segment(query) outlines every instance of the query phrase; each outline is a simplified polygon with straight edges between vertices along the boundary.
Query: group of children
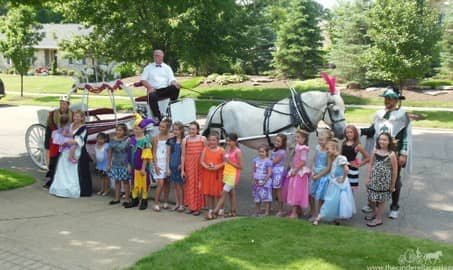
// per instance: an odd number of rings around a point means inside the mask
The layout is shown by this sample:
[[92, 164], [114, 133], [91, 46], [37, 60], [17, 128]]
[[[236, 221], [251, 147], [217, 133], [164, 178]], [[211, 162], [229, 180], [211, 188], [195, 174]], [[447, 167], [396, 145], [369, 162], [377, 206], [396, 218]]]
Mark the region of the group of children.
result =
[[262, 145], [258, 150], [258, 156], [253, 159], [253, 178], [252, 185], [253, 197], [256, 204], [255, 216], [263, 214], [260, 204], [264, 204], [264, 215], [269, 215], [272, 201], [277, 201], [276, 210], [276, 216], [284, 216], [283, 204], [288, 204], [291, 208], [288, 218], [297, 218], [302, 215], [309, 216], [309, 221], [316, 225], [322, 220], [339, 224], [340, 220], [350, 219], [356, 212], [354, 193], [358, 192], [359, 182], [359, 168], [368, 164], [368, 168], [366, 184], [368, 196], [368, 203], [374, 211], [365, 217], [367, 227], [375, 227], [381, 225], [385, 202], [390, 199], [392, 193], [395, 189], [397, 170], [397, 162], [392, 139], [389, 133], [383, 133], [379, 135], [371, 158], [360, 143], [358, 130], [354, 125], [348, 125], [344, 130], [345, 140], [341, 143], [333, 137], [331, 131], [326, 129], [318, 132], [318, 142], [310, 167], [307, 162], [309, 153], [308, 140], [308, 134], [301, 130], [296, 130], [294, 152], [291, 156], [287, 151], [287, 137], [281, 133], [275, 137], [274, 147], [269, 158], [267, 146]]
[[[101, 180], [101, 188], [98, 195], [107, 195], [110, 188], [110, 180], [115, 183], [115, 197], [109, 204], [119, 204], [121, 199], [121, 191], [125, 192], [123, 206], [127, 208], [139, 207], [142, 211], [148, 207], [148, 199], [151, 177], [157, 182], [152, 209], [157, 212], [169, 208], [170, 186], [174, 189], [176, 204], [171, 210], [199, 216], [203, 207], [208, 209], [205, 218], [210, 220], [222, 215], [229, 217], [236, 216], [237, 210], [235, 186], [238, 184], [243, 163], [242, 153], [238, 145], [238, 137], [233, 132], [227, 135], [225, 149], [219, 145], [219, 133], [213, 132], [206, 137], [199, 135], [200, 128], [197, 122], [190, 122], [186, 136], [183, 124], [179, 122], [172, 123], [169, 119], [162, 120], [159, 125], [159, 134], [151, 138], [145, 134], [147, 120], [138, 120], [134, 128], [132, 137], [128, 137], [126, 125], [121, 124], [117, 126], [115, 136], [108, 142], [106, 134], [98, 134], [95, 150], [96, 170]], [[303, 215], [310, 216], [309, 220], [316, 226], [321, 220], [338, 222], [352, 217], [356, 212], [354, 194], [358, 190], [359, 168], [370, 162], [366, 184], [368, 192], [369, 205], [373, 208], [373, 213], [366, 217], [368, 227], [374, 227], [381, 224], [385, 201], [389, 199], [395, 184], [396, 157], [392, 150], [393, 145], [389, 134], [384, 133], [379, 136], [374, 153], [370, 158], [360, 143], [357, 128], [349, 124], [345, 130], [345, 139], [343, 143], [333, 138], [329, 130], [321, 130], [318, 134], [318, 143], [310, 166], [308, 165], [309, 157], [308, 134], [302, 130], [296, 130], [294, 151], [288, 151], [287, 136], [279, 133], [273, 140], [273, 149], [269, 150], [265, 144], [258, 148], [258, 155], [252, 160], [252, 183], [251, 192], [256, 205], [255, 216], [270, 215], [272, 202], [275, 202], [276, 216], [286, 216], [285, 205], [290, 205], [289, 218], [297, 218]], [[225, 201], [228, 197], [230, 208], [229, 214], [223, 212]]]

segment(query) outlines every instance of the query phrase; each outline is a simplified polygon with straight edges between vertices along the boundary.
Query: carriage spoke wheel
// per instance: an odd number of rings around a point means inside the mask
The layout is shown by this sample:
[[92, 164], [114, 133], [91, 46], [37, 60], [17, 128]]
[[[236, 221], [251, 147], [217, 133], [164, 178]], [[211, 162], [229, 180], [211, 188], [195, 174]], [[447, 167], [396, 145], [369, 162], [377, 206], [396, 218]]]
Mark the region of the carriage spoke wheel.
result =
[[45, 134], [45, 126], [38, 124], [32, 124], [27, 130], [25, 136], [25, 143], [28, 154], [35, 165], [44, 170], [47, 169], [47, 152], [44, 146]]

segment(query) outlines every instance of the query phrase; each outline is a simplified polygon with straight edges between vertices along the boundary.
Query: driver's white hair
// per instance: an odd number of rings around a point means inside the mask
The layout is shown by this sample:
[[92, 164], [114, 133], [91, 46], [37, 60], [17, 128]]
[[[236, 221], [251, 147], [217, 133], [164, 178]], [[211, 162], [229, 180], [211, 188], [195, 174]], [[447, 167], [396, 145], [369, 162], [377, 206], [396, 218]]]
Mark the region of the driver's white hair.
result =
[[164, 52], [162, 50], [158, 49], [157, 49], [153, 51], [153, 54], [158, 53], [162, 54], [162, 56], [164, 56]]

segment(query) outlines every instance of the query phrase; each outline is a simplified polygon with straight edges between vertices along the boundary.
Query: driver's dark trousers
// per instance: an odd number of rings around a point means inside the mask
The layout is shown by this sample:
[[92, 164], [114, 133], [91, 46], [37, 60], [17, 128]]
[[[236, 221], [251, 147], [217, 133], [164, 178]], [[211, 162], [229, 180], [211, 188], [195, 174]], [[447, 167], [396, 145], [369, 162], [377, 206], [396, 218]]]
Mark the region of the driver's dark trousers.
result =
[[179, 95], [179, 88], [175, 87], [174, 85], [170, 85], [170, 86], [163, 88], [158, 89], [152, 93], [151, 92], [148, 96], [148, 103], [152, 112], [154, 117], [157, 117], [160, 121], [162, 118], [158, 105], [158, 101], [163, 99], [170, 98], [171, 102], [177, 99]]

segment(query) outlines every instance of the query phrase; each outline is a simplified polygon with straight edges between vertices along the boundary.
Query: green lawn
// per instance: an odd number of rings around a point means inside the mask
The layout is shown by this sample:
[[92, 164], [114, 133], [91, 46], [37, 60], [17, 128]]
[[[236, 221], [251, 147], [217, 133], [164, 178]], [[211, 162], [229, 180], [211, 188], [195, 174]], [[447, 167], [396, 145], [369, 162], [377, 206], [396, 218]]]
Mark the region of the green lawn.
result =
[[0, 191], [5, 190], [13, 189], [29, 185], [35, 182], [35, 178], [29, 175], [17, 172], [15, 172], [3, 169], [0, 169]]
[[[48, 76], [24, 76], [24, 93], [57, 93], [66, 94], [70, 89], [74, 82], [71, 76], [54, 76], [50, 75]], [[7, 91], [20, 91], [20, 76], [16, 75], [0, 74], [0, 78], [4, 83], [5, 87]]]
[[[222, 99], [229, 100], [234, 99], [259, 101], [276, 101], [288, 97], [289, 93], [287, 87], [251, 86], [239, 86], [231, 85], [207, 87], [198, 87], [205, 77], [192, 77], [181, 81], [183, 88], [181, 91], [181, 97], [191, 97], [199, 99]], [[24, 76], [24, 94], [31, 93], [49, 93], [64, 94], [68, 92], [74, 80], [69, 76]], [[321, 78], [302, 81], [293, 81], [289, 83], [299, 92], [315, 90], [326, 91], [327, 87]], [[345, 94], [341, 94], [346, 104], [369, 105], [382, 105], [382, 98], [363, 98]], [[411, 100], [407, 100], [403, 102], [405, 106], [424, 107], [453, 107], [453, 101], [426, 101], [422, 100], [418, 101]], [[4, 81], [7, 91], [20, 91], [20, 77], [16, 75], [12, 75], [0, 74], [0, 78]], [[137, 97], [145, 94], [144, 88], [133, 88], [133, 95]], [[115, 94], [122, 96], [127, 94], [123, 91], [119, 91]], [[102, 93], [102, 95], [107, 95], [107, 93]], [[196, 92], [189, 90], [194, 89]]]
[[[420, 120], [412, 120], [413, 127], [436, 128], [442, 128], [453, 129], [453, 112], [419, 111], [410, 111], [408, 112], [420, 116]], [[376, 110], [371, 109], [353, 108], [346, 108], [346, 118], [349, 123], [371, 123]]]
[[443, 243], [376, 232], [372, 230], [358, 229], [344, 226], [322, 225], [316, 227], [305, 221], [271, 218], [242, 218], [236, 220], [215, 224], [192, 234], [188, 237], [167, 246], [163, 249], [144, 258], [137, 262], [131, 269], [237, 269], [298, 269], [336, 270], [343, 269], [367, 269], [367, 266], [383, 266], [387, 265], [400, 266], [399, 259], [405, 252], [418, 251], [423, 254], [441, 251], [443, 255], [437, 265], [453, 265], [453, 246]]

